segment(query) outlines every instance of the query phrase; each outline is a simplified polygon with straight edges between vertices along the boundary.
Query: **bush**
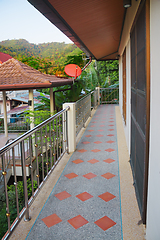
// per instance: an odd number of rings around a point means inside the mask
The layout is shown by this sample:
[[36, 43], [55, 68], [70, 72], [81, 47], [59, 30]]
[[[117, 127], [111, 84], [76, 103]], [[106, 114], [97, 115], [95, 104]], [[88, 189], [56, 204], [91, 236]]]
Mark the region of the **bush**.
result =
[[[2, 238], [8, 229], [8, 224], [6, 214], [6, 200], [5, 193], [4, 193], [0, 195], [0, 230], [1, 228], [0, 235], [0, 239]], [[10, 219], [11, 223], [12, 224], [14, 220], [15, 220], [17, 216], [17, 212], [16, 199], [15, 185], [9, 185], [11, 186], [7, 186], [7, 187], [9, 202]], [[23, 209], [24, 205], [24, 193], [23, 182], [21, 181], [19, 181], [17, 185], [18, 196], [19, 210], [20, 211]], [[31, 181], [29, 178], [27, 181], [28, 199], [32, 196], [32, 186]], [[34, 187], [34, 192], [37, 188], [37, 183], [35, 180], [33, 183]]]

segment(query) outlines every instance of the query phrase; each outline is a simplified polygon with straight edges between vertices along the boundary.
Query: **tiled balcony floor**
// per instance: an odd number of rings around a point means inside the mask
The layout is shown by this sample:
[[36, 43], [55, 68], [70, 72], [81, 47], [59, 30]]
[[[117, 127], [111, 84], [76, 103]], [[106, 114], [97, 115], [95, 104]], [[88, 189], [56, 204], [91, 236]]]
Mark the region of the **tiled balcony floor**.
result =
[[[131, 208], [131, 214], [126, 213], [124, 217], [124, 222], [122, 225], [122, 217], [125, 207], [121, 209], [121, 193], [123, 194], [123, 198], [127, 198], [126, 193], [120, 192], [120, 184], [119, 163], [117, 137], [117, 131], [115, 109], [115, 105], [101, 105], [99, 107], [91, 120], [77, 146], [76, 150], [72, 155], [56, 184], [53, 188], [50, 195], [39, 214], [30, 231], [25, 239], [29, 240], [34, 239], [78, 240], [87, 239], [93, 239], [97, 240], [102, 239], [114, 240], [127, 239], [143, 239], [143, 232], [142, 227], [136, 230], [137, 222], [132, 224], [129, 220], [135, 217], [131, 215], [135, 210]], [[125, 233], [125, 237], [123, 238], [124, 223], [134, 229], [129, 229], [129, 233]], [[140, 235], [135, 235], [138, 231]], [[132, 230], [134, 232], [132, 236], [131, 235]], [[126, 221], [126, 217], [130, 216]], [[133, 237], [134, 235], [139, 238]]]
[[79, 143], [76, 150], [72, 156], [44, 207], [37, 219], [32, 229], [26, 239], [100, 239], [118, 240], [122, 239], [121, 213], [120, 202], [119, 179], [119, 175], [117, 149], [117, 140], [115, 116], [115, 109], [114, 105], [102, 105], [96, 112]]

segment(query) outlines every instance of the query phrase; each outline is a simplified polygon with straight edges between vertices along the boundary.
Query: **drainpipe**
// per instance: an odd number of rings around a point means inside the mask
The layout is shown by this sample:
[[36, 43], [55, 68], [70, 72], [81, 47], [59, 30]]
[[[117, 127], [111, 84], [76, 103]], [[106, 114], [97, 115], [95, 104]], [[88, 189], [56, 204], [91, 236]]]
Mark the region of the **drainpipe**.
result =
[[83, 67], [82, 71], [84, 71], [88, 65], [92, 62], [92, 56], [90, 56], [89, 59], [90, 59], [88, 63]]

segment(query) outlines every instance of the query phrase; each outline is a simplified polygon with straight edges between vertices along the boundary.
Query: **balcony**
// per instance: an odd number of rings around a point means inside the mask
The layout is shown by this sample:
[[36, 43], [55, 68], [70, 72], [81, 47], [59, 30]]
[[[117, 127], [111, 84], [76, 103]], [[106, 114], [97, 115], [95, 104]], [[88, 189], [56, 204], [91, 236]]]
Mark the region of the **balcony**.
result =
[[[16, 147], [20, 149], [20, 164], [24, 187], [24, 196], [23, 207], [20, 208], [18, 193], [16, 193], [17, 216], [16, 220], [12, 223], [10, 214], [11, 204], [6, 190], [6, 199], [7, 219], [9, 228], [7, 233], [4, 237], [5, 240], [11, 235], [10, 239], [121, 239], [144, 239], [144, 230], [137, 204], [130, 165], [128, 152], [126, 144], [121, 116], [118, 104], [99, 104], [100, 95], [102, 103], [102, 94], [98, 89], [76, 103], [67, 103], [63, 105], [63, 110], [33, 129], [23, 135], [0, 151], [2, 162], [2, 170], [5, 189], [7, 189], [7, 183], [6, 178], [7, 174], [6, 167], [7, 152], [10, 152], [10, 156], [15, 186], [15, 191], [17, 191], [17, 161], [15, 157]], [[31, 178], [32, 192], [28, 200], [27, 185], [27, 177]], [[35, 183], [38, 188], [34, 189]], [[115, 96], [116, 101], [119, 99]], [[28, 160], [29, 164], [25, 165]], [[22, 220], [24, 215], [25, 221]]]

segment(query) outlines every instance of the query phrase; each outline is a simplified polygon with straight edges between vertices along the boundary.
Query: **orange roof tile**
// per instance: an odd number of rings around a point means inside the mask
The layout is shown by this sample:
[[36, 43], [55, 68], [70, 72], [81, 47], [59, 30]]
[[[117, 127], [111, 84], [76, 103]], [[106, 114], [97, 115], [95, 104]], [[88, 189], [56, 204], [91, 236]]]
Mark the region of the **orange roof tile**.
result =
[[19, 89], [29, 89], [46, 88], [65, 85], [72, 84], [73, 80], [74, 79], [71, 79], [59, 78], [53, 75], [50, 75], [42, 73], [23, 63], [13, 58], [5, 62], [0, 65], [0, 90]]

